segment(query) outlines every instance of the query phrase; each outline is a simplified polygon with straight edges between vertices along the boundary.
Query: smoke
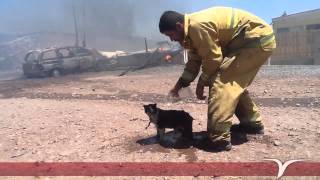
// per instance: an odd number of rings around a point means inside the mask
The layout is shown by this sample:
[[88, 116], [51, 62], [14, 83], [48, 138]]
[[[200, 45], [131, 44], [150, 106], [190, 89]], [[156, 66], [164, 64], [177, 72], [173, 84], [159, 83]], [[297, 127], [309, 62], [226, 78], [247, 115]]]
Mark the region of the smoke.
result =
[[[78, 17], [81, 19], [80, 24], [88, 34], [94, 34], [99, 37], [103, 36], [106, 37], [117, 37], [121, 38], [136, 37], [136, 36], [145, 37], [152, 39], [157, 39], [161, 38], [158, 28], [158, 22], [161, 14], [166, 10], [171, 9], [174, 7], [178, 7], [182, 10], [185, 5], [177, 0], [164, 0], [160, 1], [140, 0], [92, 0], [83, 0], [75, 2], [78, 12]], [[70, 10], [70, 3], [69, 6], [65, 6]]]
[[41, 0], [43, 1], [35, 0], [1, 0], [0, 7], [0, 32], [22, 33], [41, 32], [57, 32], [72, 33], [74, 32], [72, 11], [73, 6], [75, 6], [79, 29], [83, 31], [85, 30], [88, 34], [93, 34], [98, 37], [102, 36], [119, 37], [124, 36], [129, 37], [134, 35], [141, 36], [153, 36], [159, 32], [157, 28], [158, 19], [163, 11], [170, 9], [176, 9], [174, 7], [183, 7], [183, 3], [176, 0], [163, 0], [159, 1], [143, 0]]
[[84, 38], [86, 42], [87, 47], [105, 51], [113, 51], [117, 50], [130, 51], [142, 50], [146, 47], [144, 38], [147, 38], [148, 48], [155, 48], [156, 42], [168, 39], [159, 33], [158, 26], [158, 22], [162, 13], [167, 10], [175, 10], [183, 12], [185, 4], [179, 0], [163, 0], [159, 1], [153, 0], [1, 0], [0, 5], [0, 69], [14, 68], [19, 67], [27, 51], [33, 49], [44, 48], [54, 46], [66, 46], [75, 44], [75, 37], [74, 14], [75, 14], [79, 38], [79, 46]]
[[[77, 18], [79, 21], [80, 29], [87, 32], [89, 34], [94, 34], [97, 36], [117, 37], [126, 36], [131, 36], [134, 29], [135, 28], [133, 22], [134, 15], [133, 4], [131, 1], [112, 1], [90, 0], [83, 0], [81, 1], [72, 1], [76, 9]], [[66, 14], [70, 14], [69, 7], [71, 6], [66, 6]]]
[[[78, 29], [79, 39], [79, 45], [81, 45], [81, 41], [86, 38], [87, 47], [105, 51], [113, 51], [117, 50], [130, 51], [143, 50], [145, 46], [144, 38], [147, 38], [148, 48], [154, 48], [158, 41], [169, 40], [159, 33], [158, 26], [159, 19], [162, 13], [167, 10], [176, 10], [184, 13], [185, 3], [179, 0], [163, 0], [159, 1], [153, 0], [1, 0], [0, 5], [0, 69], [5, 69], [9, 67], [19, 67], [25, 54], [28, 50], [48, 47], [53, 46], [66, 46], [75, 44], [75, 35], [74, 18], [73, 14], [75, 14]], [[23, 41], [20, 39], [28, 39], [29, 41]]]
[[135, 13], [135, 17], [134, 24], [136, 28], [136, 33], [140, 35], [149, 36], [155, 38], [157, 38], [164, 37], [159, 33], [158, 24], [160, 17], [164, 11], [169, 10], [175, 10], [181, 12], [185, 12], [187, 8], [187, 4], [184, 2], [180, 0], [160, 0], [162, 1], [139, 0], [138, 3], [134, 4]]

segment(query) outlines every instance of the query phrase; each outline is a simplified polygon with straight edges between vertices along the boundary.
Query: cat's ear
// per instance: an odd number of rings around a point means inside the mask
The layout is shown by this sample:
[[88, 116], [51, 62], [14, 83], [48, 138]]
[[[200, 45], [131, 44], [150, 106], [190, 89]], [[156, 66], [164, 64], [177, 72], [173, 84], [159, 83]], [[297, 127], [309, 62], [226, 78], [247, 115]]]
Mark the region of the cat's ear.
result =
[[155, 108], [157, 105], [157, 103], [154, 103]]

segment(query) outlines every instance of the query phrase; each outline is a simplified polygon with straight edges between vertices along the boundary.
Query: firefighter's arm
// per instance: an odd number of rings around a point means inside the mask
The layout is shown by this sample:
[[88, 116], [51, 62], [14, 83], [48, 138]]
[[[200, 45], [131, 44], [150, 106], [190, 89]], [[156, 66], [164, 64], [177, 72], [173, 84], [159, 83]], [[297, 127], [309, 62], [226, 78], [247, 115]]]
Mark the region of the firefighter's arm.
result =
[[190, 49], [188, 52], [188, 61], [185, 66], [184, 70], [179, 80], [181, 83], [182, 87], [187, 87], [191, 84], [190, 83], [194, 81], [194, 80], [197, 76], [199, 72], [201, 65], [201, 57], [196, 53], [194, 49]]
[[221, 49], [221, 45], [220, 47], [218, 37], [217, 31], [215, 26], [211, 24], [199, 23], [192, 25], [189, 29], [189, 34], [194, 46], [202, 60], [202, 73], [198, 82], [204, 85], [209, 85], [210, 81], [218, 69], [222, 61], [223, 57]]
[[201, 65], [201, 57], [198, 55], [196, 53], [194, 49], [192, 49], [188, 51], [188, 61], [185, 66], [184, 70], [182, 74], [178, 80], [174, 87], [170, 92], [171, 95], [174, 96], [179, 96], [179, 94], [178, 93], [181, 88], [188, 87], [192, 81], [196, 78], [199, 72]]

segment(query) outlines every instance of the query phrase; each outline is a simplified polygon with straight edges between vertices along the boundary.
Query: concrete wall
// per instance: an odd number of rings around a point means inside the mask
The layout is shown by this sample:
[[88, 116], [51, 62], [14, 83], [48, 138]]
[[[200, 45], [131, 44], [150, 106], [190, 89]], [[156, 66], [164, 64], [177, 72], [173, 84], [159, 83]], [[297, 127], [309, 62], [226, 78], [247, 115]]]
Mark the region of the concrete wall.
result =
[[312, 44], [313, 50], [314, 64], [316, 65], [320, 65], [320, 31], [316, 31], [318, 32], [314, 32], [313, 45]]
[[314, 62], [313, 64], [316, 65], [320, 65], [320, 53], [317, 53], [316, 55], [315, 53]]
[[270, 64], [273, 65], [313, 65], [314, 63], [314, 59], [312, 58], [306, 58], [300, 57], [302, 58], [287, 58], [279, 59], [271, 58], [271, 60]]
[[320, 31], [305, 31], [303, 32], [289, 32], [276, 34], [277, 48], [274, 52], [272, 56], [271, 64], [284, 65], [307, 65], [320, 64]]

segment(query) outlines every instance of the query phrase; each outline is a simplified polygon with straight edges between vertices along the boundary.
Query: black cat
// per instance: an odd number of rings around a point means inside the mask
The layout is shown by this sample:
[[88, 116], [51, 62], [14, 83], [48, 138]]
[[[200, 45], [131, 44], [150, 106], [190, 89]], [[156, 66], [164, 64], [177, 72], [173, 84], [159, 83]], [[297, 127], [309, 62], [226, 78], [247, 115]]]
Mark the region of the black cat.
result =
[[193, 138], [192, 127], [192, 122], [194, 118], [188, 113], [182, 110], [178, 111], [179, 110], [163, 110], [159, 108], [157, 108], [157, 104], [150, 104], [148, 105], [144, 105], [144, 108], [145, 112], [149, 117], [150, 121], [147, 127], [148, 128], [150, 124], [150, 123], [154, 123], [157, 129], [157, 137], [161, 140], [162, 140], [165, 132], [165, 128], [173, 128], [175, 132], [176, 131], [182, 133], [182, 137], [186, 138], [191, 139]]

